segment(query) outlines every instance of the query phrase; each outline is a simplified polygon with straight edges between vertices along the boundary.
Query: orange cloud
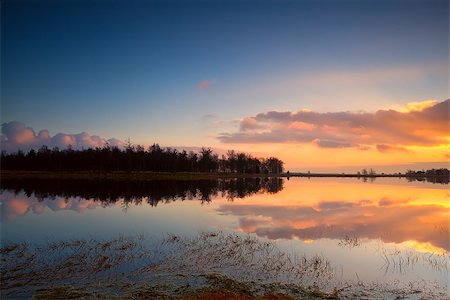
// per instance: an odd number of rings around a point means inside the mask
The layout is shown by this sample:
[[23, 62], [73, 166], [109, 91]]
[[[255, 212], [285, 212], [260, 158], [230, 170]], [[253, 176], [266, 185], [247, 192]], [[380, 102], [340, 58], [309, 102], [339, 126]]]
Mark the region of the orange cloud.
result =
[[448, 144], [449, 128], [449, 107], [450, 99], [441, 102], [433, 101], [427, 101], [420, 103], [412, 103], [406, 106], [408, 111], [386, 110], [379, 110], [374, 113], [358, 112], [340, 112], [320, 113], [311, 111], [283, 112], [271, 111], [242, 119], [239, 132], [225, 133], [218, 136], [219, 140], [225, 143], [247, 144], [268, 143], [308, 143], [325, 148], [343, 148], [348, 147], [365, 148], [369, 145], [378, 145], [377, 149], [381, 152], [396, 151], [405, 151], [405, 146], [422, 146], [427, 147]]
[[439, 102], [435, 100], [426, 100], [428, 101], [417, 102], [413, 102], [406, 104], [404, 108], [400, 108], [399, 111], [403, 112], [407, 112], [422, 111], [427, 108], [429, 108], [436, 105]]

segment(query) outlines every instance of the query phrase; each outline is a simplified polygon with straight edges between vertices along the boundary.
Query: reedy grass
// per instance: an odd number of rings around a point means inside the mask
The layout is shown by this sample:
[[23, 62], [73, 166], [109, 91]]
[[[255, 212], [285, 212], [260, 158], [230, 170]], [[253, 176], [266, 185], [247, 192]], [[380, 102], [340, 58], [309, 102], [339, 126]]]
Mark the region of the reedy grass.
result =
[[446, 299], [441, 287], [434, 286], [430, 289], [426, 282], [412, 282], [405, 286], [391, 285], [358, 281], [354, 282], [339, 282], [336, 278], [335, 270], [325, 257], [317, 255], [310, 256], [290, 254], [282, 251], [271, 241], [262, 240], [252, 235], [216, 232], [203, 232], [190, 237], [175, 235], [169, 235], [158, 243], [148, 244], [144, 236], [119, 237], [115, 239], [105, 240], [92, 239], [51, 242], [39, 245], [21, 243], [6, 245], [0, 249], [2, 262], [0, 271], [2, 279], [0, 285], [3, 299], [28, 297], [32, 296], [37, 299], [80, 298], [84, 299], [105, 298], [130, 299], [213, 299], [222, 297], [236, 299], [321, 299], [383, 298], [387, 295], [407, 296], [419, 294], [426, 298]]

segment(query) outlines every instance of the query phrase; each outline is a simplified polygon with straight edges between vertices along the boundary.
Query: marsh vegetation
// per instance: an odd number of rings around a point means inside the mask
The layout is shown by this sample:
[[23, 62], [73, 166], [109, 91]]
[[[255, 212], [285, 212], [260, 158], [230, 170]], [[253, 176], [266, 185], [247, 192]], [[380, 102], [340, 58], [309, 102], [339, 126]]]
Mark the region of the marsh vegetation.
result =
[[336, 280], [336, 271], [327, 258], [320, 255], [307, 256], [282, 251], [272, 242], [259, 239], [254, 236], [216, 231], [212, 232], [201, 232], [191, 237], [169, 235], [163, 240], [149, 241], [143, 235], [127, 237], [123, 236], [112, 240], [77, 240], [54, 242], [36, 245], [21, 243], [7, 245], [1, 248], [2, 261], [1, 274], [2, 278], [1, 287], [3, 298], [29, 297], [33, 295], [36, 299], [50, 299], [56, 295], [70, 298], [93, 297], [106, 297], [181, 299], [203, 299], [200, 295], [232, 295], [242, 297], [237, 299], [248, 299], [263, 298], [269, 295], [283, 299], [344, 299], [358, 297], [382, 298], [387, 296], [392, 297], [403, 297], [420, 294], [420, 297], [445, 298], [445, 290], [427, 286], [420, 282], [409, 282], [406, 286], [397, 283], [387, 284], [360, 282], [347, 282]]

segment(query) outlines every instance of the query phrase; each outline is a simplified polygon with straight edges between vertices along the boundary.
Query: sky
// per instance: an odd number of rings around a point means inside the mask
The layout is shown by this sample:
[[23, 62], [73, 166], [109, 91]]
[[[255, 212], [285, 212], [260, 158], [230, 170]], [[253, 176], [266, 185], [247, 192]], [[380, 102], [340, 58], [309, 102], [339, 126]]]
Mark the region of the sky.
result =
[[3, 150], [29, 149], [40, 145], [92, 147], [103, 145], [107, 141], [117, 146], [128, 138], [135, 144], [150, 145], [155, 142], [163, 146], [180, 147], [212, 147], [219, 152], [234, 149], [258, 156], [274, 155], [282, 159], [289, 170], [346, 171], [364, 166], [390, 171], [393, 165], [447, 166], [450, 155], [449, 124], [449, 1], [325, 1], [105, 1], [35, 1], [7, 0], [1, 2], [1, 114]]

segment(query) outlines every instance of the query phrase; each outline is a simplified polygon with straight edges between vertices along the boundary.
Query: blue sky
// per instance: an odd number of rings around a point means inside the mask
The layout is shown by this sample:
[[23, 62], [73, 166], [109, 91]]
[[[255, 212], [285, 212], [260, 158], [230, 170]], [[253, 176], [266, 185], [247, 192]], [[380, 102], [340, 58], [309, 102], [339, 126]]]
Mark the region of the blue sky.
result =
[[37, 130], [48, 129], [53, 135], [58, 132], [77, 133], [84, 131], [110, 138], [130, 138], [138, 143], [149, 144], [155, 141], [165, 145], [220, 145], [217, 134], [235, 130], [239, 119], [272, 110], [293, 111], [306, 108], [321, 112], [338, 111], [373, 111], [429, 99], [444, 100], [448, 98], [449, 28], [448, 1], [120, 1], [7, 1], [2, 2], [2, 122], [21, 121]]

